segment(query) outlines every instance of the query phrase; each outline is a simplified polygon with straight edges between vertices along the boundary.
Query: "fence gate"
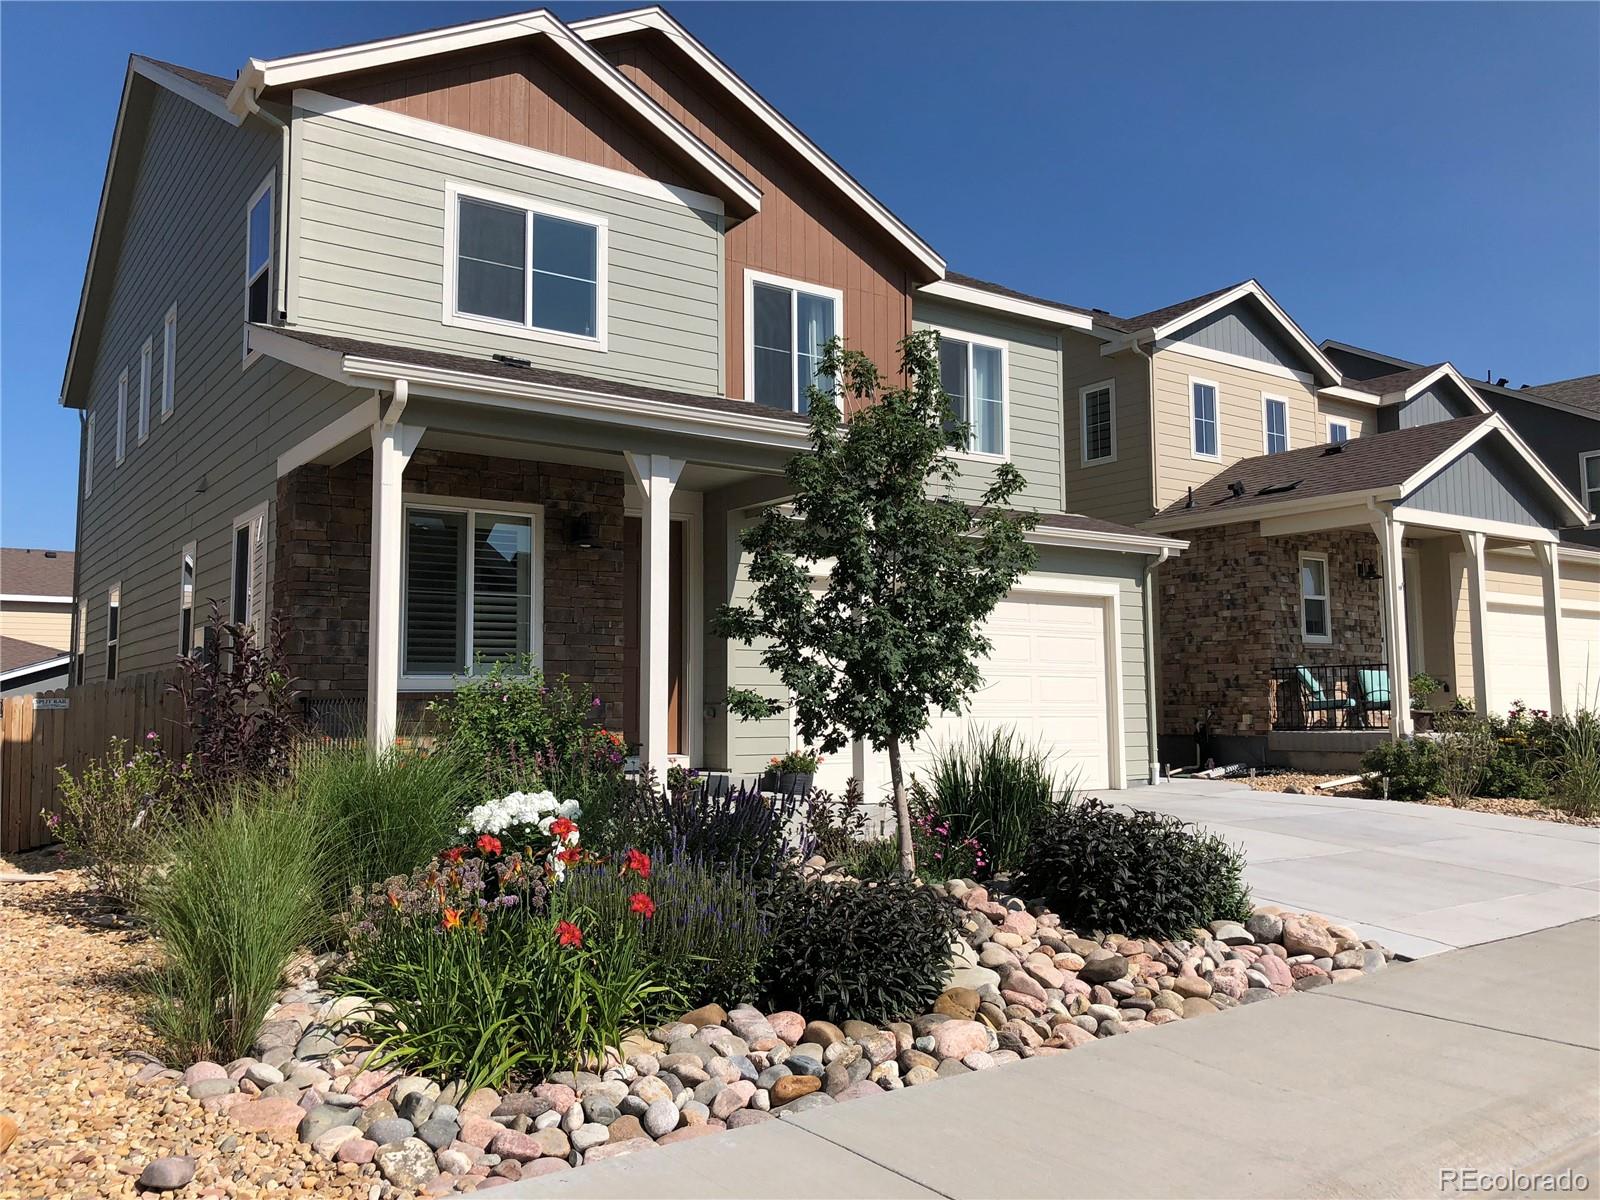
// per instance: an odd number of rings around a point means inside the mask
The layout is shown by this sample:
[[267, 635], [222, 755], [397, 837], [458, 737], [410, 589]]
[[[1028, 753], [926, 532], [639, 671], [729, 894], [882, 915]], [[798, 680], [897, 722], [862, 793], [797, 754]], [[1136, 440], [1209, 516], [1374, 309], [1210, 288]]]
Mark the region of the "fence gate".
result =
[[172, 671], [146, 673], [124, 681], [92, 683], [52, 691], [0, 699], [0, 852], [13, 853], [53, 842], [43, 813], [61, 811], [57, 766], [77, 772], [86, 761], [104, 754], [110, 737], [119, 736], [136, 743], [152, 730], [159, 735], [163, 749], [180, 757], [189, 750], [179, 697], [167, 693]]

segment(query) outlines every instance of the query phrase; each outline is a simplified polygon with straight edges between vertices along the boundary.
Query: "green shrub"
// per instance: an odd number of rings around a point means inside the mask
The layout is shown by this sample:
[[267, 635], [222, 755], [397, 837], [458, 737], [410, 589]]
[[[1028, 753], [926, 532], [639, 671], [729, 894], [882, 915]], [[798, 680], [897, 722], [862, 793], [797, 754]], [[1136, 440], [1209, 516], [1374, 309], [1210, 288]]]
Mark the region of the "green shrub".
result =
[[837, 797], [822, 789], [815, 789], [805, 795], [801, 815], [802, 849], [807, 856], [819, 855], [831, 862], [849, 856], [867, 829], [864, 793], [859, 781], [853, 777], [847, 781], [845, 792]]
[[[879, 881], [899, 876], [901, 872], [898, 843], [894, 838], [872, 838], [853, 843], [835, 860], [840, 870], [854, 878], [864, 881]], [[928, 863], [924, 860], [922, 848], [918, 848], [919, 871], [928, 876]]]
[[1051, 767], [1048, 752], [1039, 744], [1028, 744], [1015, 729], [1007, 727], [990, 731], [970, 730], [965, 738], [936, 749], [921, 799], [922, 813], [934, 830], [947, 825], [943, 838], [955, 849], [964, 846], [969, 838], [977, 843], [972, 866], [980, 877], [1017, 869], [1036, 829], [1063, 799], [1070, 799], [1072, 786]]
[[1083, 931], [1115, 932], [1133, 935], [1182, 936], [1190, 929], [1220, 919], [1244, 919], [1250, 911], [1248, 890], [1243, 881], [1243, 855], [1221, 839], [1170, 816], [1139, 810], [1128, 813], [1090, 797], [1055, 809], [1040, 828], [1022, 863], [1019, 887], [1060, 915], [1064, 925]]
[[1419, 802], [1438, 792], [1440, 786], [1438, 761], [1432, 742], [1426, 739], [1408, 739], [1397, 741], [1384, 741], [1362, 757], [1362, 768], [1372, 778], [1371, 785], [1379, 794], [1396, 801]]
[[1440, 731], [1433, 743], [1433, 759], [1436, 764], [1439, 790], [1457, 807], [1465, 806], [1473, 797], [1481, 794], [1487, 768], [1496, 755], [1498, 748], [1490, 722], [1469, 714], [1447, 714], [1440, 717]]
[[307, 822], [304, 810], [269, 788], [241, 786], [218, 794], [215, 803], [177, 828], [167, 845], [169, 867], [140, 892], [138, 909], [161, 944], [166, 958], [153, 980], [152, 1023], [177, 1059], [229, 1061], [246, 1053], [278, 991], [284, 970], [294, 952], [324, 929], [323, 872], [328, 844]]
[[57, 767], [63, 813], [45, 813], [48, 826], [65, 844], [71, 858], [82, 863], [95, 890], [126, 905], [134, 902], [160, 857], [161, 839], [171, 824], [183, 789], [188, 783], [188, 762], [176, 763], [161, 751], [157, 734], [147, 734], [144, 743], [131, 749], [123, 738], [112, 738], [105, 756], [89, 762], [76, 777], [62, 767]]
[[763, 908], [767, 923], [767, 938], [757, 970], [761, 1000], [768, 1009], [789, 1009], [835, 1021], [853, 1018], [881, 1022], [905, 1018], [926, 1011], [944, 988], [958, 912], [941, 890], [898, 877], [871, 884], [807, 882], [788, 871], [768, 882], [763, 889]]
[[1580, 709], [1556, 720], [1547, 761], [1553, 782], [1551, 798], [1555, 806], [1574, 815], [1588, 817], [1600, 816], [1600, 715], [1589, 709]]

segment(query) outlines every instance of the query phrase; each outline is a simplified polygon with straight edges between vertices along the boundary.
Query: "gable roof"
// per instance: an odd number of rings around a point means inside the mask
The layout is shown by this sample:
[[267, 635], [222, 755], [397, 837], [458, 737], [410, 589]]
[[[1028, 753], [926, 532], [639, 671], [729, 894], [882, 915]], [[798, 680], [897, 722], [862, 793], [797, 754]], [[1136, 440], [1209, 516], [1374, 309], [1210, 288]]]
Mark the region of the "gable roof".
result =
[[564, 56], [563, 61], [576, 69], [691, 162], [745, 216], [760, 210], [761, 191], [734, 167], [618, 71], [580, 37], [547, 10], [539, 9], [480, 21], [267, 60], [250, 58], [229, 92], [226, 106], [239, 115], [252, 110], [260, 94], [270, 89], [289, 88], [336, 76], [513, 40], [542, 36]]
[[1258, 517], [1285, 503], [1343, 498], [1352, 504], [1371, 497], [1399, 501], [1484, 437], [1499, 434], [1510, 451], [1538, 477], [1558, 508], [1568, 511], [1580, 525], [1587, 518], [1579, 504], [1497, 414], [1486, 412], [1323, 445], [1252, 457], [1227, 466], [1184, 498], [1167, 506], [1149, 523], [1154, 527], [1196, 527]]
[[948, 270], [942, 279], [923, 286], [919, 292], [938, 298], [990, 308], [1059, 325], [1091, 330], [1096, 321], [1108, 315], [1101, 310], [1085, 309], [1058, 301], [1041, 298], [1002, 285]]
[[1244, 287], [1253, 281], [1247, 280], [1231, 285], [1154, 310], [1131, 317], [1114, 318], [1108, 323], [1129, 332], [1172, 325], [1221, 297]]
[[916, 233], [737, 74], [659, 6], [653, 6], [572, 22], [571, 31], [588, 42], [649, 30], [662, 34], [687, 56], [754, 120], [789, 146], [937, 280], [945, 275], [945, 261]]
[[1408, 401], [1441, 380], [1449, 380], [1468, 400], [1475, 409], [1484, 414], [1492, 411], [1475, 389], [1449, 362], [1425, 366], [1420, 366], [1362, 380], [1346, 380], [1345, 387], [1377, 396], [1382, 404], [1396, 404]]
[[71, 603], [74, 586], [74, 552], [25, 548], [0, 548], [0, 595], [7, 597], [32, 597], [42, 600], [55, 600]]
[[1600, 417], [1600, 373], [1543, 384], [1527, 385], [1522, 391], [1535, 393], [1539, 396], [1583, 409]]
[[[1546, 384], [1511, 387], [1483, 380], [1471, 380], [1471, 387], [1481, 395], [1489, 394], [1522, 400], [1587, 417], [1600, 416], [1600, 377], [1592, 375]], [[1414, 369], [1421, 365], [1405, 359], [1334, 339], [1324, 339], [1320, 347], [1363, 359], [1372, 364], [1385, 364], [1394, 367], [1396, 371]], [[1358, 381], [1347, 379], [1346, 386], [1359, 387]]]

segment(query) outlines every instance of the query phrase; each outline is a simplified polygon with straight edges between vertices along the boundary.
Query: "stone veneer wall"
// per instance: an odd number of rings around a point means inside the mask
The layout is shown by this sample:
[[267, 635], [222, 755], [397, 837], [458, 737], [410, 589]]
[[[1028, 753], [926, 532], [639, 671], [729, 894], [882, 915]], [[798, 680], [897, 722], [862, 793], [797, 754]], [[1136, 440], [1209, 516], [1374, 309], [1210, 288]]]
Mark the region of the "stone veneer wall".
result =
[[[405, 492], [484, 502], [538, 503], [544, 506], [544, 667], [550, 675], [566, 674], [595, 690], [605, 701], [606, 722], [616, 728], [622, 719], [623, 669], [623, 476], [617, 471], [422, 449], [415, 453], [404, 473]], [[273, 610], [282, 617], [288, 660], [307, 691], [317, 697], [361, 698], [366, 692], [371, 510], [371, 455], [368, 451], [336, 467], [304, 466], [278, 481]], [[568, 544], [568, 521], [582, 512], [594, 518], [598, 546], [585, 550]]]
[[[1362, 529], [1267, 539], [1251, 524], [1235, 524], [1194, 531], [1187, 551], [1159, 567], [1161, 734], [1192, 736], [1197, 721], [1208, 720], [1213, 736], [1261, 736], [1270, 731], [1273, 669], [1280, 666], [1381, 662], [1384, 656], [1380, 582], [1357, 577], [1357, 564], [1378, 562], [1378, 546], [1373, 533]], [[1333, 640], [1328, 646], [1304, 643], [1300, 628], [1298, 569], [1302, 551], [1327, 554]]]

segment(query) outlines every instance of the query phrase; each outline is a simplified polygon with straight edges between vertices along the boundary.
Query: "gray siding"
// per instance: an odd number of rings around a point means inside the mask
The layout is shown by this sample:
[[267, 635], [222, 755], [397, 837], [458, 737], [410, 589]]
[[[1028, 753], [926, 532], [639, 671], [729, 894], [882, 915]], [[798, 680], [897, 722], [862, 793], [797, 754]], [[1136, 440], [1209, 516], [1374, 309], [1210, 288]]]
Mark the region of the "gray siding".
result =
[[1464, 454], [1423, 485], [1404, 501], [1405, 505], [1435, 512], [1548, 528], [1559, 523], [1559, 515], [1525, 479], [1527, 467], [1513, 461], [1508, 453], [1487, 438], [1474, 445]]
[[[328, 332], [472, 355], [510, 354], [561, 370], [706, 394], [721, 393], [722, 241], [719, 218], [679, 204], [297, 109], [295, 119], [290, 258], [291, 307], [296, 323]], [[446, 181], [481, 186], [604, 217], [608, 223], [608, 349], [600, 350], [452, 326], [443, 323]]]
[[[233, 519], [275, 495], [275, 456], [358, 399], [346, 389], [263, 359], [241, 368], [244, 294], [245, 207], [253, 191], [279, 165], [280, 135], [254, 119], [238, 129], [166, 91], [155, 93], [147, 145], [132, 187], [127, 226], [103, 233], [101, 270], [113, 272], [111, 296], [89, 383], [88, 402], [96, 417], [92, 495], [80, 501], [79, 594], [88, 599], [87, 679], [103, 679], [107, 589], [120, 581], [122, 596], [119, 676], [168, 665], [178, 652], [179, 557], [185, 542], [197, 540], [197, 624], [204, 618], [207, 599], [227, 600]], [[163, 319], [177, 303], [175, 412], [164, 422], [159, 415]], [[146, 338], [154, 340], [150, 432], [144, 445], [136, 441], [139, 358]], [[117, 377], [125, 366], [131, 372], [126, 459], [119, 468], [114, 461]]]
[[1240, 301], [1226, 307], [1183, 331], [1178, 341], [1259, 361], [1271, 363], [1291, 370], [1304, 371], [1307, 366], [1301, 353], [1269, 321], [1264, 318], [1247, 302]]
[[1419, 426], [1449, 420], [1468, 415], [1476, 409], [1451, 385], [1441, 381], [1406, 402], [1385, 406], [1379, 409], [1379, 431], [1383, 432]]
[[[1581, 501], [1583, 495], [1579, 457], [1586, 452], [1600, 450], [1600, 416], [1591, 417], [1502, 394], [1487, 387], [1480, 390], [1486, 402], [1506, 419], [1555, 476]], [[1600, 549], [1600, 529], [1566, 531], [1562, 539], [1571, 544]]]
[[[1062, 374], [1060, 340], [1054, 331], [918, 297], [913, 305], [913, 327], [921, 330], [935, 325], [958, 335], [962, 332], [1004, 342], [1007, 348], [1008, 449], [1010, 461], [1022, 472], [1028, 483], [1017, 499], [1019, 505], [1049, 512], [1062, 512]], [[976, 500], [993, 481], [993, 467], [985, 463], [965, 460], [960, 463], [962, 476], [958, 491], [965, 499]]]

